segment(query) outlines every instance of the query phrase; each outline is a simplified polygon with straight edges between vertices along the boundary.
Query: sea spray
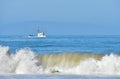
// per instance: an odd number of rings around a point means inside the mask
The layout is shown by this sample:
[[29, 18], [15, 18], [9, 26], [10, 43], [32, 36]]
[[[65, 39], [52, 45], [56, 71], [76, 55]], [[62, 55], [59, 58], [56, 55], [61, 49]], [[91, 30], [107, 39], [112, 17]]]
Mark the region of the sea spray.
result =
[[9, 47], [1, 47], [0, 45], [0, 73], [5, 74], [5, 73], [9, 73], [24, 74], [34, 74], [39, 72], [40, 68], [40, 66], [37, 66], [37, 59], [34, 57], [36, 57], [32, 51], [26, 49], [22, 49], [16, 52], [16, 54], [12, 55], [9, 54]]
[[107, 55], [93, 54], [89, 54], [71, 53], [53, 54], [36, 54], [32, 51], [27, 49], [21, 49], [14, 54], [10, 54], [9, 51], [9, 47], [1, 46], [0, 47], [0, 74], [34, 74], [52, 74], [56, 73], [61, 74], [79, 74], [81, 75], [86, 74], [91, 75], [89, 74], [106, 75], [120, 75], [120, 56], [118, 55], [113, 54]]
[[37, 66], [38, 61], [37, 60], [35, 57], [34, 53], [33, 52], [29, 50], [24, 49], [19, 51], [15, 54], [14, 59], [14, 60], [17, 64], [16, 63], [16, 68], [15, 73], [18, 74], [34, 74], [39, 72], [39, 66]]
[[1, 47], [0, 45], [0, 72], [1, 74], [8, 73], [12, 73], [12, 68], [11, 61], [12, 61], [10, 57], [8, 51], [9, 53], [9, 47]]

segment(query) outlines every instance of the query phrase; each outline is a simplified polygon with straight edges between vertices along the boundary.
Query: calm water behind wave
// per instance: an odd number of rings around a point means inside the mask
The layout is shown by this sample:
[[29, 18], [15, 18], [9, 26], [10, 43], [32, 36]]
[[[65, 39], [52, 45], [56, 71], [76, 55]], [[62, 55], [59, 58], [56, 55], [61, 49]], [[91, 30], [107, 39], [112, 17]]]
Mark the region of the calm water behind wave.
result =
[[47, 36], [47, 38], [37, 38], [33, 37], [29, 38], [26, 36], [0, 36], [0, 45], [3, 46], [8, 46], [10, 47], [10, 51], [13, 53], [17, 50], [21, 49], [22, 48], [29, 48], [35, 52], [40, 53], [55, 53], [72, 52], [81, 52], [85, 53], [83, 52], [94, 53], [104, 54], [108, 53], [106, 54], [113, 53], [120, 53], [120, 36], [116, 35], [110, 35], [106, 36], [108, 35], [101, 36], [103, 35], [96, 36], [92, 35], [94, 36], [69, 36], [71, 35], [67, 36], [68, 35], [64, 36]]

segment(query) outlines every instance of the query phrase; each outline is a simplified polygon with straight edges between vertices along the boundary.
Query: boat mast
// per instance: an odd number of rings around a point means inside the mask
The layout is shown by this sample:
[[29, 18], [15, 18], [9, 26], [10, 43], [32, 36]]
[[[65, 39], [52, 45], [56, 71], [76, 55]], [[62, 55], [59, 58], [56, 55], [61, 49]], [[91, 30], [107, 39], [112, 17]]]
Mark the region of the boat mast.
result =
[[38, 26], [37, 31], [38, 34], [40, 31]]

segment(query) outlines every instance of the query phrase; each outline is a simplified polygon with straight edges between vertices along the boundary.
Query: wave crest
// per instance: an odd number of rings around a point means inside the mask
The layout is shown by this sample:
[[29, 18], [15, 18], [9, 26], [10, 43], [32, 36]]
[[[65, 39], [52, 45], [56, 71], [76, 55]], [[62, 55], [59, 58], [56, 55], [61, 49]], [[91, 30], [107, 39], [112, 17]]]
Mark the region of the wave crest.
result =
[[41, 54], [37, 55], [33, 52], [30, 50], [26, 49], [22, 49], [18, 51], [14, 54], [10, 54], [9, 51], [9, 47], [1, 46], [0, 47], [0, 74], [12, 73], [17, 74], [42, 74], [51, 73], [68, 74], [94, 74], [111, 75], [120, 75], [120, 56], [118, 55], [113, 54], [107, 55], [91, 54], [87, 54], [71, 53], [53, 54]]

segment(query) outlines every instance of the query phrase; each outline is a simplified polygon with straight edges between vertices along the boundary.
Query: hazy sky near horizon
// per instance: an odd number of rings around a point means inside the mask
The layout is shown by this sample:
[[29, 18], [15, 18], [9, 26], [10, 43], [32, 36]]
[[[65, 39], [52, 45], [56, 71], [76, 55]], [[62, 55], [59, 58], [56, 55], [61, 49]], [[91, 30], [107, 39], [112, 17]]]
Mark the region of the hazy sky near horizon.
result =
[[35, 33], [37, 26], [37, 25], [48, 35], [120, 35], [120, 0], [0, 0], [0, 35], [24, 35], [28, 34]]

